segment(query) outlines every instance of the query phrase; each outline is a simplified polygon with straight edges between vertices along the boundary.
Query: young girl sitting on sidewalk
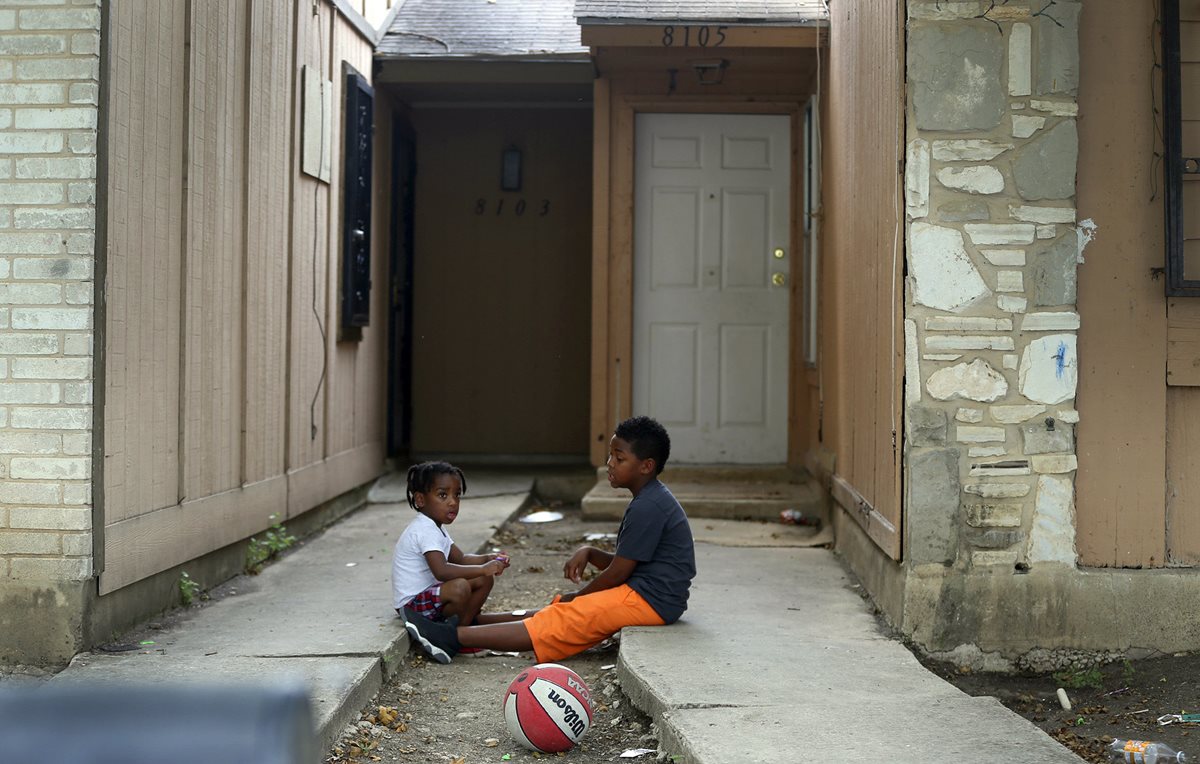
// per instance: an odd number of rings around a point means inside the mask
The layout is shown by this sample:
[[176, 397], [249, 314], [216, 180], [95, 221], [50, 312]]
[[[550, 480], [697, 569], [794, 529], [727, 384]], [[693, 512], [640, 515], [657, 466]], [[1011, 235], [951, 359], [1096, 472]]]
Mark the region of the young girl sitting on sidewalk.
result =
[[580, 547], [564, 564], [564, 577], [580, 586], [583, 572], [590, 564], [601, 572], [578, 590], [554, 597], [553, 603], [539, 610], [479, 615], [474, 624], [449, 617], [442, 622], [430, 620], [412, 608], [402, 610], [410, 637], [434, 660], [446, 664], [457, 654], [481, 648], [509, 651], [533, 651], [538, 662], [553, 662], [584, 651], [627, 626], [665, 625], [675, 622], [686, 609], [690, 584], [696, 572], [693, 539], [684, 509], [658, 478], [670, 455], [670, 438], [659, 422], [641, 415], [619, 423], [610, 442], [608, 477], [611, 487], [628, 489], [634, 496], [624, 513], [614, 554], [589, 546]]
[[460, 623], [470, 624], [476, 621], [498, 575], [509, 565], [507, 556], [502, 554], [466, 555], [455, 545], [443, 526], [453, 523], [459, 512], [461, 496], [466, 493], [466, 481], [462, 470], [446, 462], [434, 461], [415, 465], [409, 469], [407, 479], [407, 498], [409, 505], [419, 513], [400, 536], [394, 549], [392, 579], [394, 606], [399, 614], [408, 609], [434, 621], [440, 621], [453, 617]]

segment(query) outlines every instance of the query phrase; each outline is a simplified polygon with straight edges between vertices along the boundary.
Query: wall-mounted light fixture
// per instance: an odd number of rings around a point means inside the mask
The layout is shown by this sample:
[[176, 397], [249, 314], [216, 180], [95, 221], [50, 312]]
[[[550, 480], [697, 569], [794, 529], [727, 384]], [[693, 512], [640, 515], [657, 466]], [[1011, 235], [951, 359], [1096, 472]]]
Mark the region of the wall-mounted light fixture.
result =
[[689, 63], [696, 73], [700, 85], [713, 85], [722, 83], [724, 74], [729, 65], [729, 61], [725, 59], [712, 59], [710, 60], [694, 60]]
[[502, 154], [501, 187], [502, 191], [519, 191], [521, 187], [521, 178], [522, 164], [521, 151], [513, 146], [504, 150]]

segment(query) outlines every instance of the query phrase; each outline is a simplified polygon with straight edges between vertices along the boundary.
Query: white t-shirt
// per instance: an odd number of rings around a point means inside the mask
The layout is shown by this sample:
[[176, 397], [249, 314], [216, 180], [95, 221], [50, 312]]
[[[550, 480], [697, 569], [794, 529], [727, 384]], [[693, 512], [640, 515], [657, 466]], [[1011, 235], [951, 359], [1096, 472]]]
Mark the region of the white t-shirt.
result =
[[426, 515], [419, 514], [406, 528], [396, 543], [393, 557], [392, 584], [395, 609], [399, 609], [405, 606], [418, 594], [439, 582], [430, 569], [424, 555], [428, 551], [441, 551], [448, 560], [453, 543], [448, 534]]

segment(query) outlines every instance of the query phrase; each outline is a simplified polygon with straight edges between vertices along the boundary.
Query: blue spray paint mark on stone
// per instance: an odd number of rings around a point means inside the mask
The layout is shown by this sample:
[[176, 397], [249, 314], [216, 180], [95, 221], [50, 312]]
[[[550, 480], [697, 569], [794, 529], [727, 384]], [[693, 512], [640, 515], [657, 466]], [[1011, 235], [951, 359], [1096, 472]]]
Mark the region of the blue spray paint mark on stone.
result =
[[1064, 370], [1066, 363], [1067, 347], [1064, 341], [1060, 341], [1057, 351], [1053, 357], [1056, 365], [1055, 370], [1056, 378], [1061, 380], [1063, 375]]

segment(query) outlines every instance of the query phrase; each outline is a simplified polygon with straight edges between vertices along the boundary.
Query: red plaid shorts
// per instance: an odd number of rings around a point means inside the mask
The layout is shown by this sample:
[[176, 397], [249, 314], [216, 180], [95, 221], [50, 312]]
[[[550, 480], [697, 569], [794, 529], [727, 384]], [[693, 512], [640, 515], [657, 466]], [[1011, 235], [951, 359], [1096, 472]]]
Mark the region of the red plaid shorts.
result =
[[412, 609], [420, 615], [435, 621], [443, 621], [440, 593], [441, 583], [432, 586], [416, 595], [406, 606]]

